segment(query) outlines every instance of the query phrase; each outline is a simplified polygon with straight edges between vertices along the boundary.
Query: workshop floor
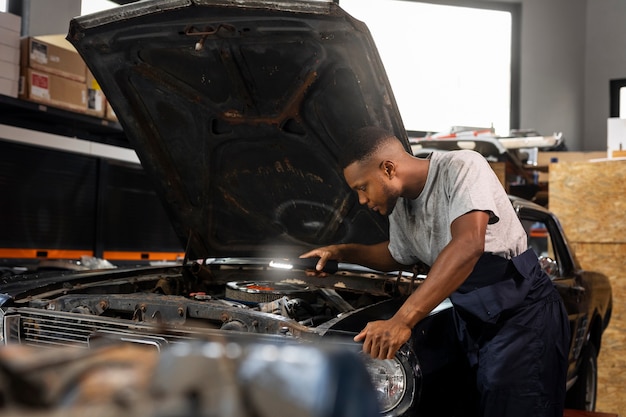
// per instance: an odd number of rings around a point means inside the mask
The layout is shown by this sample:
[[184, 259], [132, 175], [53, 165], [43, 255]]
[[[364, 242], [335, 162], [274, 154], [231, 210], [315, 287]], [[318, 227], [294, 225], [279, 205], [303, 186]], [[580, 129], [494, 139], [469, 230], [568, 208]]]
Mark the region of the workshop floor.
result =
[[626, 417], [626, 295], [626, 275], [610, 275], [613, 292], [613, 313], [610, 324], [604, 334], [600, 353], [598, 359], [598, 373], [599, 377], [596, 410], [600, 412], [615, 413], [622, 417]]

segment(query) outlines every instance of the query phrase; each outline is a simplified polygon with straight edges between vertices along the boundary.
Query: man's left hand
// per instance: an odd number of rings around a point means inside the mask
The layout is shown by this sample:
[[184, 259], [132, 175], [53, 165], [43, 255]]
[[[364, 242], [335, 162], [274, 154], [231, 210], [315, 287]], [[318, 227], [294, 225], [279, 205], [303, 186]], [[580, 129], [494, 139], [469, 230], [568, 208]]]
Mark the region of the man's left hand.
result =
[[396, 318], [392, 318], [388, 320], [369, 322], [363, 330], [353, 338], [355, 342], [363, 341], [363, 351], [376, 359], [392, 359], [399, 348], [408, 341], [411, 335], [411, 328]]

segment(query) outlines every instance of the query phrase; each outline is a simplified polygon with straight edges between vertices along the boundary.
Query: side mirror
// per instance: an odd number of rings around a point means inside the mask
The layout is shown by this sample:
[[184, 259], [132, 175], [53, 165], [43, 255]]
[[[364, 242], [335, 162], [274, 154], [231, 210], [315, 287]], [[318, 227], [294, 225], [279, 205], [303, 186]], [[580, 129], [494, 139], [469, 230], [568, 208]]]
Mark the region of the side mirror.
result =
[[544, 256], [540, 256], [538, 259], [540, 265], [544, 272], [553, 280], [558, 276], [559, 269], [558, 264], [556, 261], [549, 257]]

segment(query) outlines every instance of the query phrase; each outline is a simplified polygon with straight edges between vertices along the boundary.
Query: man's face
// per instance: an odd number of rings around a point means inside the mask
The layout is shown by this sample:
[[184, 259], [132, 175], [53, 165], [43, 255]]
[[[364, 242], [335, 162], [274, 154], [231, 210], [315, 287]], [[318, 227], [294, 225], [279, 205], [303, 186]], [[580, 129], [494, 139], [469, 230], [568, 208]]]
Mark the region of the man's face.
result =
[[344, 170], [344, 177], [348, 185], [357, 193], [360, 204], [368, 206], [371, 210], [376, 211], [383, 215], [389, 215], [393, 210], [399, 196], [392, 186], [392, 181], [385, 171], [384, 167], [379, 162], [373, 161], [367, 162], [355, 162], [347, 166]]

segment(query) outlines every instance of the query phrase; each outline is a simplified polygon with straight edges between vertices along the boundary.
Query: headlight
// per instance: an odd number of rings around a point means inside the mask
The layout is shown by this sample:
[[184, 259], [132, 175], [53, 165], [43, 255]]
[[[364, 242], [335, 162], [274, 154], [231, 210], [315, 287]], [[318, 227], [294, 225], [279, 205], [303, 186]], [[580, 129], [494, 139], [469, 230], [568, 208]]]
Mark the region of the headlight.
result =
[[3, 306], [12, 298], [7, 294], [0, 294], [0, 346], [6, 344], [4, 327], [5, 310], [4, 312]]
[[386, 360], [380, 360], [364, 355], [365, 365], [373, 385], [378, 395], [378, 400], [382, 415], [387, 416], [396, 416], [403, 415], [416, 407], [418, 403], [421, 387], [422, 377], [415, 353], [406, 345], [399, 350], [394, 359]]
[[7, 342], [5, 338], [5, 333], [4, 329], [5, 323], [5, 316], [4, 309], [3, 311], [1, 307], [0, 309], [0, 346], [5, 345]]
[[381, 411], [384, 413], [388, 412], [399, 405], [405, 394], [407, 385], [406, 374], [399, 360], [395, 359], [385, 360], [378, 360], [367, 358], [365, 362], [373, 384], [378, 396]]

